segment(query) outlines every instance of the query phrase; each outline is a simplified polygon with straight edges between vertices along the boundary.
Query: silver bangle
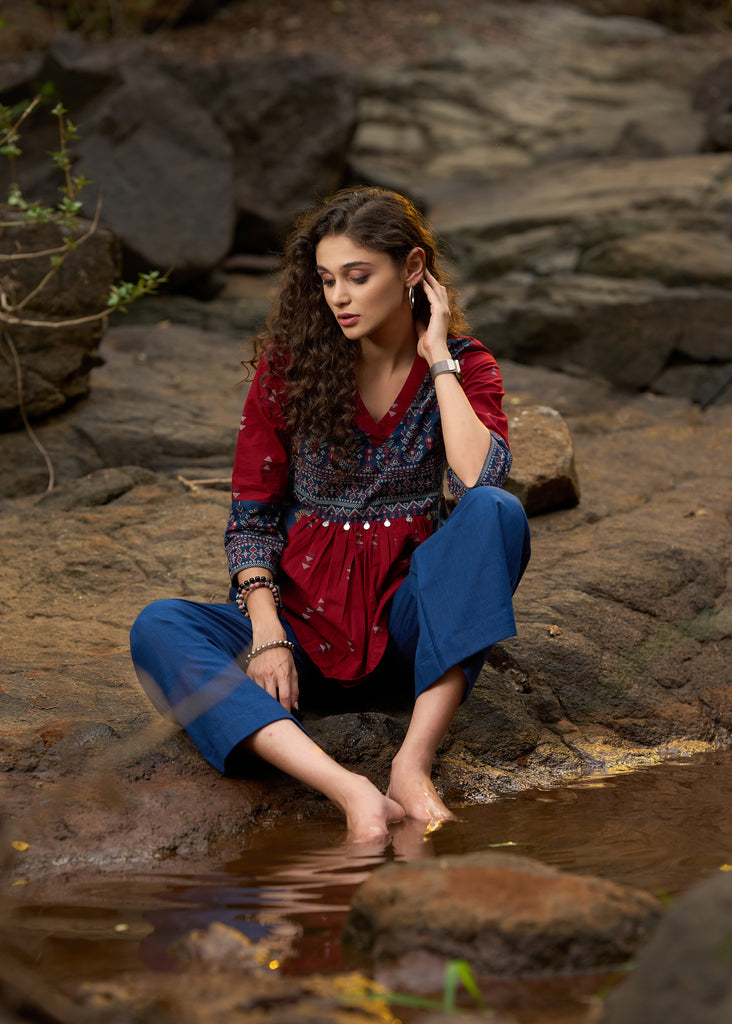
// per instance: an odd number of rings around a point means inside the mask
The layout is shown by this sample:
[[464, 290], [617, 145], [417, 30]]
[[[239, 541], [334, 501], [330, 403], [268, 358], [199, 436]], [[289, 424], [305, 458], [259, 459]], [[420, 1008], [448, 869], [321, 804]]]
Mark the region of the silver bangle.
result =
[[244, 672], [248, 669], [249, 664], [252, 659], [258, 655], [270, 649], [285, 648], [294, 653], [296, 649], [295, 644], [288, 640], [283, 639], [265, 643], [254, 648], [246, 657], [244, 665]]

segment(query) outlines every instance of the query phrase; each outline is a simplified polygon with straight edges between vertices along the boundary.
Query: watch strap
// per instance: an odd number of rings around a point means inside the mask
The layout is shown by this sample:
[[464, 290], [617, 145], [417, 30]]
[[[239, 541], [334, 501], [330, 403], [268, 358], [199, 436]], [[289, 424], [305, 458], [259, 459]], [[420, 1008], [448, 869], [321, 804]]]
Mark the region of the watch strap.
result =
[[451, 358], [435, 362], [430, 368], [430, 372], [433, 380], [439, 375], [443, 373], [454, 373], [460, 380], [461, 374], [461, 370], [459, 360]]

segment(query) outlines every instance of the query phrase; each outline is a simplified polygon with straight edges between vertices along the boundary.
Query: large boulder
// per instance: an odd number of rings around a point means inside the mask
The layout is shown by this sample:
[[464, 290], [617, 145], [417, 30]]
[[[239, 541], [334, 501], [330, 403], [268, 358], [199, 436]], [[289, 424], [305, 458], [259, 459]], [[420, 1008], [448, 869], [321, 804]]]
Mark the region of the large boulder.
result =
[[[70, 146], [74, 172], [83, 174], [94, 183], [82, 195], [85, 211], [91, 214], [102, 191], [102, 221], [119, 238], [131, 269], [172, 270], [179, 281], [189, 279], [216, 265], [230, 249], [234, 222], [230, 141], [184, 86], [160, 70], [133, 41], [123, 40], [108, 44], [89, 44], [73, 34], [63, 33], [54, 38], [28, 89], [50, 82], [80, 131], [80, 138]], [[19, 183], [25, 192], [54, 202], [59, 181], [46, 153], [58, 147], [54, 119], [35, 114], [34, 131], [22, 139], [24, 154], [19, 166]]]
[[[4, 313], [2, 355], [0, 362], [0, 428], [17, 427], [22, 422], [21, 407], [29, 418], [38, 419], [58, 411], [71, 401], [89, 392], [89, 371], [102, 362], [97, 352], [106, 324], [106, 317], [83, 321], [105, 310], [110, 288], [120, 273], [119, 247], [110, 232], [100, 229], [89, 235], [91, 224], [79, 221], [74, 236], [81, 241], [49, 279], [42, 284], [50, 268], [49, 256], [13, 259], [19, 254], [41, 253], [61, 249], [67, 231], [57, 223], [42, 225], [25, 224], [5, 229], [0, 235], [0, 287], [11, 309]], [[12, 219], [13, 210], [3, 207], [3, 218]], [[70, 322], [68, 326], [54, 327], [55, 323]], [[18, 388], [19, 376], [22, 392], [22, 401]], [[27, 305], [19, 306], [30, 295]]]
[[279, 56], [226, 68], [227, 82], [210, 105], [210, 113], [230, 140], [233, 150], [234, 198], [237, 213], [236, 248], [244, 252], [279, 251], [294, 220], [310, 206], [316, 197], [327, 195], [343, 183], [347, 153], [357, 123], [356, 85], [343, 66], [332, 58], [317, 54], [296, 56]]
[[475, 971], [495, 976], [584, 970], [623, 964], [634, 952], [660, 915], [660, 903], [648, 894], [604, 880], [562, 872], [527, 858], [494, 852], [445, 856], [436, 860], [391, 865], [375, 870], [355, 895], [344, 929], [344, 944], [378, 963], [396, 960], [414, 950], [426, 951], [448, 960], [466, 957]]
[[[104, 194], [103, 221], [120, 239], [131, 268], [172, 269], [175, 281], [184, 283], [218, 265], [234, 243], [245, 252], [280, 251], [291, 222], [319, 196], [331, 192], [343, 183], [349, 146], [356, 126], [356, 83], [348, 71], [332, 57], [314, 54], [215, 64], [182, 65], [169, 56], [158, 58], [131, 39], [93, 45], [68, 32], [55, 36], [42, 60], [16, 59], [0, 77], [0, 100], [15, 102], [50, 82], [82, 133], [71, 149], [75, 172], [85, 173]], [[52, 201], [58, 185], [46, 153], [57, 146], [55, 120], [36, 117], [33, 133], [24, 138], [19, 180], [25, 191]], [[95, 188], [84, 194], [87, 213], [97, 200]]]
[[732, 1017], [732, 877], [726, 874], [711, 877], [684, 894], [663, 919], [647, 944], [640, 950], [634, 971], [624, 983], [611, 992], [605, 1003], [600, 1024], [728, 1024]]

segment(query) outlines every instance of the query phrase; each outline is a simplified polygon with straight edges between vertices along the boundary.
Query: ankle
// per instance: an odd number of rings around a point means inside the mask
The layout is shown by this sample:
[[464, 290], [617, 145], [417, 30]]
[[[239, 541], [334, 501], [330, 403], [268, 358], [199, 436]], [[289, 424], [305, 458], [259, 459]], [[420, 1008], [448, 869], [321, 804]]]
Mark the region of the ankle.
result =
[[396, 774], [407, 774], [416, 777], [430, 777], [432, 769], [432, 758], [425, 755], [424, 751], [417, 751], [401, 748], [392, 760], [391, 765], [392, 777]]

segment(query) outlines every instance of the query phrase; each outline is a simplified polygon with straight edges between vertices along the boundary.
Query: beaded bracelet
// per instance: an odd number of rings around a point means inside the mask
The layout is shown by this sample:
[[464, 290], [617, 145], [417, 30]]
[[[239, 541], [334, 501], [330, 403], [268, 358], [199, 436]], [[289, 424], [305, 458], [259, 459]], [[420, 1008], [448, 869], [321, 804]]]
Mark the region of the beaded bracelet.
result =
[[271, 591], [275, 601], [275, 606], [279, 612], [282, 608], [282, 604], [279, 587], [273, 580], [268, 577], [259, 576], [257, 577], [251, 577], [247, 579], [237, 587], [236, 603], [243, 615], [249, 618], [249, 613], [247, 609], [247, 598], [250, 593], [257, 589], [264, 587]]
[[247, 591], [252, 588], [254, 584], [259, 584], [272, 582], [271, 578], [267, 576], [257, 575], [245, 579], [239, 583], [237, 589], [240, 590]]
[[296, 649], [295, 644], [288, 640], [284, 639], [269, 642], [255, 647], [246, 657], [244, 665], [244, 672], [248, 669], [249, 664], [252, 659], [258, 655], [268, 650], [279, 648], [285, 648], [294, 653]]

